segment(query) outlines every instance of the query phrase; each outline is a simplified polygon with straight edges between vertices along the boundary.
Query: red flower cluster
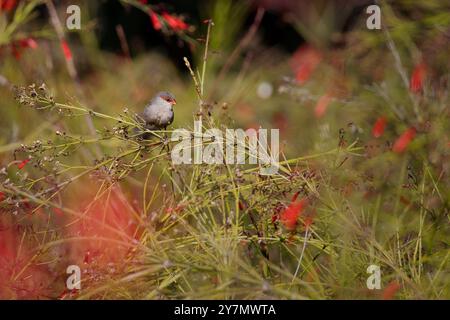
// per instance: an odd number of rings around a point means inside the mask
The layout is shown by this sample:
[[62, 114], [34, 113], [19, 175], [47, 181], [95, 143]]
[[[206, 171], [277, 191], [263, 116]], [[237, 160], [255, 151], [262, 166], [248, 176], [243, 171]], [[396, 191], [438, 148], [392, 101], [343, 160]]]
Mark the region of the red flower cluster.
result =
[[290, 63], [291, 67], [295, 74], [296, 79], [299, 84], [305, 83], [310, 77], [322, 59], [321, 53], [316, 49], [307, 45], [305, 45], [298, 48], [292, 57]]
[[320, 118], [324, 115], [326, 111], [328, 106], [332, 99], [332, 97], [331, 95], [327, 93], [321, 97], [320, 98], [317, 103], [315, 107], [315, 114], [316, 118]]
[[150, 9], [149, 12], [149, 16], [150, 16], [153, 27], [156, 30], [161, 30], [162, 28], [162, 18], [167, 24], [167, 25], [175, 31], [183, 31], [188, 29], [189, 25], [186, 23], [180, 18], [170, 14], [166, 12], [163, 12], [161, 16], [158, 16], [154, 11]]
[[150, 16], [152, 23], [154, 29], [156, 30], [160, 30], [162, 27], [161, 21], [159, 19], [157, 15], [154, 11], [150, 10]]
[[18, 60], [20, 59], [22, 52], [23, 49], [31, 48], [32, 49], [36, 49], [38, 46], [37, 42], [32, 38], [26, 38], [19, 40], [15, 41], [10, 44], [11, 51], [14, 57]]
[[[90, 201], [92, 194], [89, 187], [85, 188], [87, 189], [86, 194], [77, 199], [70, 200], [75, 202], [75, 208], [79, 207], [80, 203], [80, 199], [86, 199], [81, 202], [86, 202], [86, 207], [81, 207], [83, 213], [82, 217], [67, 215], [68, 220], [66, 232], [68, 237], [85, 237], [86, 241], [79, 241], [71, 244], [70, 254], [73, 261], [80, 265], [84, 263], [90, 263], [95, 260], [95, 268], [107, 268], [108, 264], [121, 261], [137, 244], [132, 240], [139, 237], [139, 233], [134, 218], [133, 209], [120, 189], [116, 188], [111, 193], [96, 200], [90, 205]], [[67, 207], [71, 208], [70, 201]]]
[[30, 160], [31, 159], [26, 159], [24, 160], [17, 165], [19, 170], [23, 169], [25, 166]]
[[415, 67], [411, 76], [410, 83], [410, 88], [411, 92], [416, 93], [420, 92], [422, 90], [424, 81], [426, 76], [427, 68], [425, 64], [426, 63], [420, 63]]
[[397, 153], [401, 153], [404, 152], [407, 147], [414, 138], [416, 134], [416, 129], [413, 127], [411, 127], [402, 134], [395, 142], [392, 150]]
[[171, 15], [166, 12], [163, 12], [162, 15], [163, 17], [171, 28], [174, 30], [187, 30], [189, 26], [182, 20], [179, 18]]
[[36, 254], [36, 250], [32, 248], [37, 248], [38, 244], [31, 240], [24, 241], [26, 234], [23, 229], [19, 229], [17, 224], [6, 215], [1, 215], [0, 221], [0, 299], [40, 299], [49, 295], [48, 284], [52, 283], [52, 279], [51, 274], [45, 266], [36, 262], [34, 258]]
[[17, 0], [0, 0], [0, 10], [3, 11], [3, 10], [7, 12], [11, 11], [15, 6], [17, 2]]
[[382, 136], [384, 132], [387, 122], [387, 121], [386, 117], [383, 116], [378, 118], [373, 127], [372, 134], [375, 138], [378, 138]]
[[303, 211], [307, 204], [306, 199], [302, 199], [299, 201], [297, 201], [298, 193], [296, 193], [292, 199], [290, 205], [282, 212], [281, 216], [281, 220], [287, 229], [292, 230], [296, 228], [298, 218], [300, 217]]
[[70, 48], [67, 42], [68, 41], [62, 40], [61, 43], [61, 48], [63, 52], [64, 56], [66, 60], [71, 60], [72, 58], [72, 53]]

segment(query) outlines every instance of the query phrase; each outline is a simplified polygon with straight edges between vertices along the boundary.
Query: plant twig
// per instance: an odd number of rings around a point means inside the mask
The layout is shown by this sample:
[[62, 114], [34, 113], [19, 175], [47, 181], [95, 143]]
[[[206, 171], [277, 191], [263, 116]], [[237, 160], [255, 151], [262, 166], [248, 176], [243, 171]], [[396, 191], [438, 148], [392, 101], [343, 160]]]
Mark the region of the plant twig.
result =
[[292, 285], [296, 278], [300, 269], [303, 256], [306, 248], [308, 237], [309, 236], [308, 234], [309, 228], [306, 228], [305, 235], [304, 239], [303, 244], [302, 250], [298, 261], [297, 267], [292, 279], [291, 284]]

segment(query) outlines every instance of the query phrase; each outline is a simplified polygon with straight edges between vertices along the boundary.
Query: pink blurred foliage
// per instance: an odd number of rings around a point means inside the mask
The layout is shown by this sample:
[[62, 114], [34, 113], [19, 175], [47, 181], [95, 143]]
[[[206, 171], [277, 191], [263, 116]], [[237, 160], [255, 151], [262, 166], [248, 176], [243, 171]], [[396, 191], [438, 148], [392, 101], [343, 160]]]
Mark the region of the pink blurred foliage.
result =
[[52, 281], [51, 275], [48, 269], [43, 265], [38, 265], [35, 257], [37, 244], [31, 245], [28, 240], [27, 234], [24, 229], [11, 218], [7, 218], [7, 213], [2, 213], [2, 218], [0, 218], [0, 299], [47, 299], [49, 292], [49, 285]]

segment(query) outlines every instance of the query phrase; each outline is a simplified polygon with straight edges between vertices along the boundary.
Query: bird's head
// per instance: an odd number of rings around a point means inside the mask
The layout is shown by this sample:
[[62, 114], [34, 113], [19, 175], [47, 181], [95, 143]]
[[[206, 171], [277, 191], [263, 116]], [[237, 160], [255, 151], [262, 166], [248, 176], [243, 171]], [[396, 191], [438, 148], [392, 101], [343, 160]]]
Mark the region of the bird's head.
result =
[[176, 100], [174, 96], [174, 95], [169, 92], [165, 91], [164, 91], [156, 94], [155, 99], [161, 99], [172, 105], [172, 106], [176, 104]]

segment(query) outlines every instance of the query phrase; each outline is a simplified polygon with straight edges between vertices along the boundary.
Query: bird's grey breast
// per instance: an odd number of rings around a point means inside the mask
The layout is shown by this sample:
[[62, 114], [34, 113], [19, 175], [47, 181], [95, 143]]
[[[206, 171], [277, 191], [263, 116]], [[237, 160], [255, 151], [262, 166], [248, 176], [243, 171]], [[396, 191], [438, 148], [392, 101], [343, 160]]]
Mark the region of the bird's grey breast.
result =
[[166, 126], [172, 123], [174, 117], [174, 113], [171, 104], [164, 101], [153, 101], [145, 108], [143, 116], [145, 121], [149, 124], [152, 124], [160, 126]]

